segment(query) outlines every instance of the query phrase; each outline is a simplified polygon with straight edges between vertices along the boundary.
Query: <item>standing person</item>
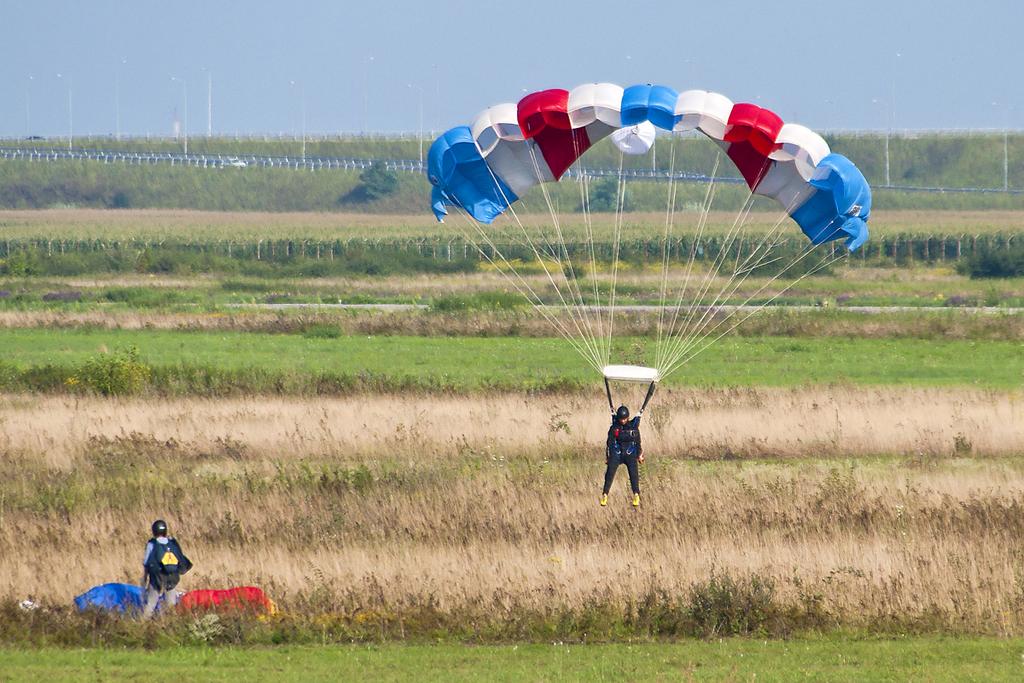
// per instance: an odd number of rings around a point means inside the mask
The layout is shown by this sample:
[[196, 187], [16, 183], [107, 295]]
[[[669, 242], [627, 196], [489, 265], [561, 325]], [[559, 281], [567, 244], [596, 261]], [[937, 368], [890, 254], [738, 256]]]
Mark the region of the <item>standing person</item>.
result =
[[147, 544], [143, 561], [144, 573], [141, 586], [145, 589], [145, 604], [143, 614], [145, 618], [151, 617], [155, 610], [161, 596], [165, 597], [165, 604], [176, 605], [182, 594], [176, 588], [182, 575], [188, 572], [192, 567], [191, 561], [186, 557], [176, 539], [167, 536], [168, 528], [165, 520], [156, 520], [152, 525], [152, 537]]
[[606, 470], [603, 491], [600, 500], [600, 506], [607, 506], [608, 495], [618, 467], [622, 464], [626, 465], [629, 476], [632, 493], [632, 506], [637, 509], [640, 505], [639, 471], [638, 466], [644, 462], [643, 452], [639, 428], [640, 414], [630, 419], [629, 409], [624, 405], [620, 405], [613, 416], [606, 443]]

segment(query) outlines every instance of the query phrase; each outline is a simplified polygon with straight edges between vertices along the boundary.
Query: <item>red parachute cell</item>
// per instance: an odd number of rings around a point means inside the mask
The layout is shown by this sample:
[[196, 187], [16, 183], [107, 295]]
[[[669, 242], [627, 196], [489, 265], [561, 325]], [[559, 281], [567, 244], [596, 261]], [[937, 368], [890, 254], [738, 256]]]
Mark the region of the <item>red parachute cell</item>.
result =
[[751, 190], [755, 189], [772, 164], [769, 155], [777, 148], [776, 139], [783, 125], [782, 119], [771, 111], [749, 103], [738, 103], [732, 108], [724, 138], [724, 142], [729, 144], [727, 153], [743, 176]]
[[590, 141], [585, 128], [573, 129], [567, 111], [569, 91], [561, 89], [552, 89], [529, 94], [518, 102], [518, 122], [526, 139], [533, 139], [540, 148], [545, 161], [555, 179], [560, 178], [565, 172], [590, 146]]
[[248, 586], [219, 590], [213, 590], [205, 589], [189, 591], [183, 595], [178, 605], [179, 609], [189, 611], [195, 610], [220, 611], [242, 610], [254, 612], [272, 614], [276, 612], [276, 607], [260, 588]]

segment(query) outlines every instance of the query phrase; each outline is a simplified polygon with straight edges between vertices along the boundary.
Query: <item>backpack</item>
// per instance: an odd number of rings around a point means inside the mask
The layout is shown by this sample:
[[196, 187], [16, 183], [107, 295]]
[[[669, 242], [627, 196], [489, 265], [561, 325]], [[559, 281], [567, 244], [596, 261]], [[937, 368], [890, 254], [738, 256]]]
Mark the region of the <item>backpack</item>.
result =
[[181, 550], [180, 546], [174, 538], [169, 538], [166, 544], [159, 543], [154, 537], [150, 542], [153, 548], [147, 560], [146, 567], [151, 577], [166, 576], [177, 576], [185, 573], [191, 568], [192, 564]]

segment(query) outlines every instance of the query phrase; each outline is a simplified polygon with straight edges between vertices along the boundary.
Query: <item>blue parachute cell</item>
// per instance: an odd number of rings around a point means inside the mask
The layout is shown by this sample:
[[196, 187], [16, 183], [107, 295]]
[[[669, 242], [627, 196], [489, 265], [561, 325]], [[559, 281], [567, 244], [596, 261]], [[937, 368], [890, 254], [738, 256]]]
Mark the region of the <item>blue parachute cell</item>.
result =
[[621, 117], [623, 126], [635, 125], [649, 120], [656, 127], [666, 130], [672, 130], [681, 117], [676, 115], [675, 110], [679, 92], [666, 86], [647, 84], [628, 87], [624, 91], [621, 103]]
[[506, 184], [491, 171], [485, 162], [474, 140], [469, 127], [461, 126], [447, 131], [432, 144], [428, 154], [428, 178], [434, 186], [432, 193], [432, 209], [439, 222], [447, 214], [446, 205], [459, 206], [481, 223], [490, 223], [518, 198]]
[[846, 237], [846, 247], [853, 252], [868, 239], [867, 221], [869, 217], [871, 205], [871, 190], [864, 176], [850, 160], [840, 154], [832, 153], [822, 158], [809, 185], [815, 188], [815, 193], [793, 213], [792, 217], [814, 245]]
[[136, 585], [119, 583], [107, 583], [93, 588], [73, 599], [77, 609], [82, 611], [92, 608], [106, 611], [129, 612], [142, 610], [144, 605], [144, 589]]

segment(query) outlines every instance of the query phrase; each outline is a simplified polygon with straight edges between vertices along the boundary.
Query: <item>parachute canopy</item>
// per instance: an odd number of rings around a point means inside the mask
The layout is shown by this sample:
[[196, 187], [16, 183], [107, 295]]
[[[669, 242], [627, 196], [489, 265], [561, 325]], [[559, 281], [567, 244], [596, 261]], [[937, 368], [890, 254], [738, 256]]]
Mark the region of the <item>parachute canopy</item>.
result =
[[119, 583], [108, 583], [97, 586], [74, 598], [74, 604], [79, 611], [84, 611], [91, 608], [105, 611], [128, 612], [142, 611], [144, 604], [144, 589], [136, 585]]
[[775, 113], [752, 103], [734, 103], [722, 94], [700, 90], [679, 92], [663, 85], [636, 85], [625, 88], [609, 83], [584, 84], [571, 90], [553, 89], [528, 94], [516, 104], [501, 104], [481, 112], [471, 125], [456, 127], [444, 133], [432, 144], [428, 157], [428, 175], [433, 187], [432, 204], [435, 216], [442, 221], [449, 205], [460, 207], [480, 223], [491, 223], [532, 187], [543, 182], [557, 181], [593, 144], [610, 135], [616, 147], [626, 154], [642, 154], [652, 148], [655, 130], [676, 131], [697, 130], [721, 146], [753, 193], [775, 199], [814, 245], [842, 238], [852, 252], [867, 240], [871, 198], [870, 188], [862, 173], [844, 156], [831, 152], [824, 138], [802, 125], [786, 123]]
[[216, 611], [247, 611], [272, 614], [276, 613], [276, 605], [267, 597], [261, 588], [249, 586], [218, 590], [204, 589], [188, 591], [180, 601], [178, 607], [183, 610]]

